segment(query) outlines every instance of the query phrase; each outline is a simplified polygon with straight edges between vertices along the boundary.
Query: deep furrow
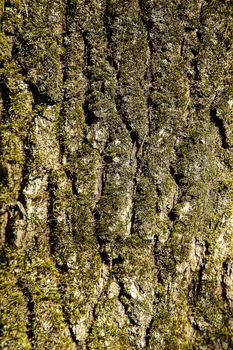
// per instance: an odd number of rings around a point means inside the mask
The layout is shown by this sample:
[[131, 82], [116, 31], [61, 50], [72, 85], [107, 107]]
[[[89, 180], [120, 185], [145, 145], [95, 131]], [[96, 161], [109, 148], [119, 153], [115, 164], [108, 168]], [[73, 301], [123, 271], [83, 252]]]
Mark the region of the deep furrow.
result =
[[84, 101], [83, 104], [83, 109], [85, 117], [85, 121], [86, 123], [89, 127], [98, 120], [94, 114], [90, 111], [89, 105], [91, 94], [91, 89], [92, 77], [90, 71], [90, 67], [92, 66], [91, 59], [91, 45], [88, 38], [88, 33], [85, 29], [82, 34], [83, 35], [84, 51], [85, 70], [84, 74], [86, 78], [87, 84]]
[[228, 270], [229, 266], [228, 265], [228, 261], [224, 261], [222, 265], [222, 269], [221, 282], [222, 293], [221, 293], [223, 301], [225, 301], [225, 302], [227, 306], [229, 311], [229, 315], [232, 315], [231, 304], [231, 300], [229, 300], [228, 295], [228, 286], [225, 279], [228, 274]]
[[17, 284], [18, 288], [19, 287], [23, 294], [25, 299], [27, 302], [27, 318], [28, 320], [27, 325], [27, 329], [26, 333], [30, 344], [31, 346], [31, 350], [35, 350], [34, 337], [35, 329], [34, 331], [35, 313], [35, 302], [34, 302], [32, 294], [30, 292], [27, 287], [25, 287], [21, 281], [18, 281]]
[[223, 149], [227, 149], [230, 147], [228, 142], [227, 139], [226, 131], [223, 119], [217, 115], [217, 111], [216, 108], [211, 108], [210, 113], [211, 122], [213, 123], [218, 130], [218, 133], [221, 140], [221, 144]]

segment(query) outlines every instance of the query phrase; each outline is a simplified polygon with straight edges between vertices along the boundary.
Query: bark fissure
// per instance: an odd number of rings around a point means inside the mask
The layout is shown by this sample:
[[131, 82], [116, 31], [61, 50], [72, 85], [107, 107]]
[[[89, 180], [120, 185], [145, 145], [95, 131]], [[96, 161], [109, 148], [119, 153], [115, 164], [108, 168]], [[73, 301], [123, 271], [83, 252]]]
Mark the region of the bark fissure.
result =
[[86, 64], [85, 65], [85, 71], [84, 73], [87, 81], [87, 85], [85, 93], [85, 97], [83, 105], [83, 110], [85, 115], [85, 119], [87, 126], [91, 127], [90, 126], [98, 121], [98, 119], [95, 114], [91, 111], [89, 107], [92, 91], [92, 76], [91, 71], [90, 69], [92, 65], [91, 48], [91, 44], [88, 38], [88, 31], [84, 30], [83, 30], [82, 34], [83, 38], [84, 48], [84, 59]]
[[210, 254], [209, 249], [210, 247], [208, 242], [206, 240], [204, 243], [204, 250], [202, 260], [198, 271], [198, 275], [197, 282], [195, 286], [195, 297], [197, 301], [200, 297], [202, 293], [203, 283], [203, 276], [206, 270], [206, 266], [208, 261], [208, 257]]
[[64, 320], [67, 326], [69, 331], [70, 337], [72, 341], [75, 345], [76, 349], [79, 349], [80, 343], [77, 339], [72, 327], [72, 323], [71, 325], [69, 318], [70, 317], [68, 312], [66, 310], [66, 305], [64, 304], [62, 304], [62, 312]]
[[110, 0], [106, 0], [106, 4], [104, 16], [104, 21], [103, 19], [104, 24], [107, 44], [107, 59], [108, 59], [110, 64], [112, 65], [113, 64], [111, 54], [110, 54], [112, 39], [112, 32], [111, 27], [109, 23], [110, 19], [111, 19], [110, 4]]
[[47, 215], [48, 219], [49, 231], [50, 231], [49, 238], [51, 254], [54, 255], [56, 254], [57, 238], [55, 232], [57, 226], [57, 222], [56, 218], [54, 214], [54, 206], [56, 198], [55, 192], [56, 188], [55, 184], [54, 183], [53, 178], [51, 175], [48, 177], [48, 181], [47, 190], [49, 195], [48, 206], [48, 213]]
[[128, 318], [130, 323], [134, 326], [138, 323], [134, 316], [130, 310], [131, 306], [131, 302], [132, 298], [130, 294], [128, 294], [123, 283], [120, 282], [119, 284], [120, 290], [119, 295], [119, 299], [123, 306], [125, 311], [125, 314]]
[[217, 115], [217, 110], [214, 108], [213, 107], [210, 111], [211, 122], [213, 123], [218, 130], [219, 136], [221, 140], [222, 147], [225, 149], [228, 149], [229, 147], [229, 145], [227, 141], [226, 131], [225, 129], [224, 120]]
[[146, 329], [145, 341], [146, 347], [147, 348], [149, 349], [151, 338], [151, 332], [153, 329], [154, 318], [152, 316], [152, 318], [148, 325]]
[[228, 287], [226, 281], [226, 277], [228, 274], [229, 265], [228, 267], [228, 261], [224, 261], [222, 265], [222, 270], [221, 283], [222, 293], [222, 297], [226, 304], [229, 310], [229, 314], [232, 315], [232, 312], [231, 303], [228, 297]]
[[34, 338], [34, 333], [35, 313], [35, 303], [32, 295], [29, 289], [25, 286], [24, 285], [22, 281], [18, 280], [17, 284], [22, 292], [27, 302], [27, 336], [30, 343], [31, 347], [32, 350], [35, 349]]
[[15, 236], [14, 231], [14, 221], [12, 215], [13, 217], [14, 210], [14, 206], [10, 205], [8, 209], [7, 207], [7, 219], [5, 227], [4, 240], [5, 244], [12, 245], [14, 245]]

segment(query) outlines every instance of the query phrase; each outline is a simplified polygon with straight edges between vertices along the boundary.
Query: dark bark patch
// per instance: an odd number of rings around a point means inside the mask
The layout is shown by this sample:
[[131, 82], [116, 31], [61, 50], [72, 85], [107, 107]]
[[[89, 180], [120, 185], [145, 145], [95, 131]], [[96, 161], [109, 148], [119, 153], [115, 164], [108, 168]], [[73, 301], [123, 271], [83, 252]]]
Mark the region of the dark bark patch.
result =
[[217, 111], [216, 108], [211, 108], [210, 112], [211, 122], [215, 125], [218, 130], [220, 138], [221, 138], [222, 146], [224, 149], [228, 149], [229, 147], [229, 143], [228, 145], [226, 131], [223, 119], [217, 115]]

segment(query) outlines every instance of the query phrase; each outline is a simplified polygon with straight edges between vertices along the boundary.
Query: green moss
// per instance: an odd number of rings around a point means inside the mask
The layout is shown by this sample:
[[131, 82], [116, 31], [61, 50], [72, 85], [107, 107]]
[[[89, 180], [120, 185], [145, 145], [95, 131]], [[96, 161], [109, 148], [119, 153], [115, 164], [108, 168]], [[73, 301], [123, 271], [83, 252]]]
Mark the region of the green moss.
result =
[[[0, 271], [0, 287], [1, 289], [0, 294], [1, 296], [0, 305], [1, 310], [0, 315], [0, 323], [2, 332], [0, 344], [3, 349], [10, 349], [21, 348], [27, 350], [31, 349], [31, 346], [27, 336], [27, 332], [28, 322], [26, 317], [27, 313], [27, 303], [22, 292], [17, 284], [17, 266], [14, 265], [15, 269], [11, 267], [11, 269], [7, 268], [3, 265]], [[19, 256], [16, 258], [20, 260]]]
[[2, 71], [4, 82], [9, 93], [8, 110], [4, 112], [4, 116], [3, 123], [0, 134], [1, 150], [0, 158], [1, 160], [3, 174], [5, 174], [0, 185], [1, 189], [1, 198], [0, 200], [3, 206], [15, 203], [22, 178], [22, 173], [25, 161], [25, 147], [24, 143], [28, 133], [28, 129], [33, 115], [32, 108], [32, 96], [28, 91], [27, 86], [24, 81], [24, 77], [19, 72], [19, 68], [15, 63], [6, 64]]
[[12, 43], [11, 38], [7, 36], [3, 33], [1, 31], [0, 36], [0, 63], [2, 64], [10, 58], [11, 54], [11, 47]]
[[[18, 50], [19, 52], [18, 59], [21, 65], [27, 72], [27, 77], [37, 90], [44, 100], [53, 103], [61, 100], [62, 69], [60, 60], [62, 53], [61, 47], [62, 41], [61, 33], [62, 31], [63, 11], [64, 11], [62, 4], [54, 1], [53, 6], [46, 7], [43, 1], [32, 1], [28, 10], [30, 10], [30, 15], [26, 18], [21, 35], [21, 39], [18, 43]], [[48, 20], [48, 18], [53, 18], [52, 20]]]
[[119, 350], [123, 348], [127, 350], [131, 349], [131, 345], [129, 339], [127, 329], [128, 323], [127, 318], [119, 314], [119, 310], [116, 309], [119, 307], [117, 299], [107, 300], [104, 296], [99, 302], [96, 308], [96, 321], [94, 322], [90, 336], [88, 338], [88, 345], [91, 349], [95, 350], [100, 349], [104, 349]]
[[[195, 2], [177, 4], [173, 3], [144, 1], [140, 10], [138, 2], [110, 1], [107, 15], [105, 6], [97, 1], [85, 2], [71, 1], [66, 9], [64, 1], [7, 1], [2, 24], [4, 32], [0, 37], [3, 84], [6, 88], [1, 131], [1, 203], [8, 212], [15, 233], [22, 227], [28, 230], [29, 240], [23, 248], [4, 256], [2, 312], [3, 336], [9, 348], [71, 349], [75, 347], [71, 338], [80, 338], [79, 348], [87, 346], [91, 349], [139, 349], [139, 338], [153, 316], [154, 322], [147, 340], [152, 349], [204, 349], [221, 347], [220, 338], [231, 347], [231, 340], [229, 318], [221, 316], [228, 311], [227, 301], [222, 300], [221, 287], [224, 260], [231, 255], [232, 207], [231, 157], [230, 149], [223, 149], [219, 130], [210, 119], [209, 110], [214, 98], [230, 146], [231, 136], [230, 115], [231, 89], [222, 85], [231, 85], [228, 75], [231, 68], [228, 38], [231, 26], [226, 10], [228, 5], [218, 0], [203, 4], [201, 10]], [[19, 190], [29, 216], [21, 214], [16, 210]], [[108, 291], [110, 279], [114, 279], [119, 288], [118, 294], [112, 297]], [[143, 142], [143, 148], [135, 157], [136, 147]], [[11, 52], [12, 38], [14, 42], [13, 58]]]
[[22, 28], [23, 24], [23, 17], [21, 12], [23, 3], [23, 1], [19, 0], [20, 1], [14, 0], [10, 0], [7, 4], [4, 9], [4, 14], [2, 24], [2, 31], [6, 33], [8, 35], [13, 35], [20, 32]]
[[[1, 285], [3, 289], [1, 291], [2, 298], [1, 303], [2, 308], [1, 321], [3, 328], [2, 344], [7, 348], [11, 349], [20, 347], [24, 349], [29, 349], [33, 346], [44, 349], [59, 348], [64, 347], [68, 349], [74, 349], [74, 345], [69, 335], [61, 304], [61, 297], [58, 289], [59, 279], [59, 273], [50, 259], [44, 255], [46, 255], [44, 251], [40, 253], [30, 252], [30, 259], [28, 259], [29, 250], [14, 253], [9, 250], [5, 253], [5, 262], [8, 261], [8, 265], [2, 266], [5, 270], [1, 270]], [[30, 341], [28, 338], [29, 329], [31, 333]]]

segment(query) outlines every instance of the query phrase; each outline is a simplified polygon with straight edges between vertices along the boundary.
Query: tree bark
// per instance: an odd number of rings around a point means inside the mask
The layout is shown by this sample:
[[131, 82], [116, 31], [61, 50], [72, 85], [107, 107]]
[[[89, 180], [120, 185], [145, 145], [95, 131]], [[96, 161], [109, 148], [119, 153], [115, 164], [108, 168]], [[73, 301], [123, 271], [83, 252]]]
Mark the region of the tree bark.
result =
[[1, 349], [60, 349], [159, 350], [194, 349], [233, 349], [233, 159], [232, 155], [233, 135], [232, 111], [233, 107], [232, 51], [233, 13], [231, 0], [65, 0], [1, 0], [0, 67], [1, 80], [0, 105], [0, 163], [1, 295], [0, 305]]

